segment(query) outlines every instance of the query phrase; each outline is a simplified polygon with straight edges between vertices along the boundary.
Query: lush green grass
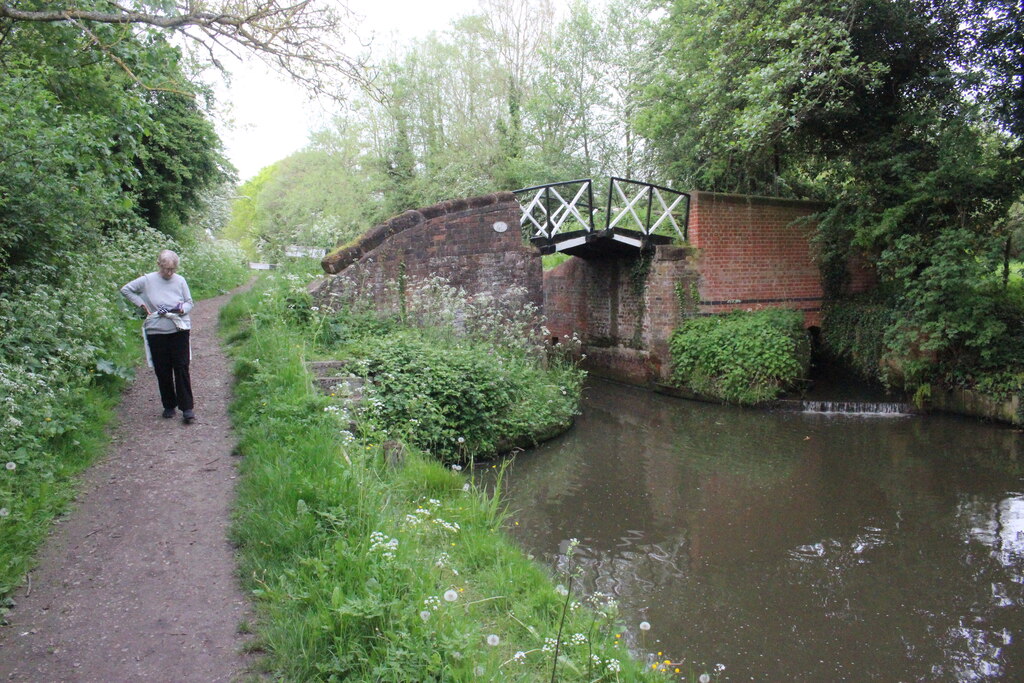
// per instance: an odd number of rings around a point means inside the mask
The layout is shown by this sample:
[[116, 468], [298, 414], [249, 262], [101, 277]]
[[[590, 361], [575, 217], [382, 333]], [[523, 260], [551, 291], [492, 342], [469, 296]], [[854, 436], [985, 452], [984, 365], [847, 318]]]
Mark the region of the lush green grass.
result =
[[[266, 654], [266, 667], [283, 680], [453, 681], [550, 681], [558, 647], [557, 680], [639, 680], [660, 675], [630, 659], [612, 601], [599, 596], [595, 609], [556, 589], [555, 580], [571, 585], [569, 577], [553, 577], [517, 549], [502, 532], [503, 509], [498, 498], [476, 488], [471, 477], [418, 448], [406, 418], [372, 407], [391, 399], [385, 384], [362, 411], [314, 390], [305, 362], [323, 353], [313, 342], [332, 323], [296, 309], [302, 283], [274, 273], [223, 311], [222, 324], [236, 360], [236, 398], [232, 411], [244, 455], [234, 534], [241, 551], [242, 573], [258, 604], [257, 641]], [[336, 356], [344, 352], [353, 368], [370, 369], [375, 361], [350, 355], [368, 349], [358, 328], [374, 327], [365, 319], [327, 334]], [[441, 373], [457, 384], [462, 361], [449, 365], [430, 353], [416, 372]], [[464, 461], [472, 461], [477, 443], [465, 440]], [[393, 334], [394, 323], [382, 322], [378, 332]], [[471, 362], [469, 376], [479, 383], [478, 367]], [[391, 366], [376, 372], [377, 379], [397, 370]], [[444, 411], [446, 391], [434, 406]]]
[[572, 258], [572, 256], [563, 252], [557, 252], [555, 253], [542, 256], [542, 264], [544, 270], [549, 270], [554, 268]]
[[[48, 283], [41, 272], [20, 282], [12, 274], [0, 299], [0, 599], [8, 595], [32, 565], [35, 549], [48, 532], [52, 518], [66, 510], [75, 493], [74, 476], [104, 452], [106, 431], [123, 387], [142, 355], [138, 322], [117, 291], [124, 282], [154, 268], [156, 253], [167, 246], [180, 249], [183, 263], [190, 263], [193, 252], [169, 243], [163, 235], [150, 231], [114, 237], [85, 253], [66, 254], [67, 267]], [[230, 251], [209, 243], [198, 251], [191, 283], [197, 292], [208, 293], [239, 282], [248, 273], [238, 268], [220, 268], [221, 264], [234, 262]]]

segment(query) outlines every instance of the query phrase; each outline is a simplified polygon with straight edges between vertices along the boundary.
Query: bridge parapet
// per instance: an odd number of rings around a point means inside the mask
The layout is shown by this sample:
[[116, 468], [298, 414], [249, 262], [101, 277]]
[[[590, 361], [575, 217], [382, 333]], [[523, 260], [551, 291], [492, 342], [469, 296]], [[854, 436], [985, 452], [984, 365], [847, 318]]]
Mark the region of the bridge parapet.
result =
[[[310, 285], [310, 290], [320, 306], [331, 309], [350, 302], [373, 303], [380, 311], [396, 311], [407, 302], [409, 292], [424, 283], [439, 277], [471, 297], [484, 294], [510, 307], [530, 303], [539, 309], [543, 306], [541, 265], [538, 250], [523, 243], [518, 230], [519, 207], [512, 192], [501, 192], [465, 199], [452, 200], [416, 210], [407, 211], [376, 226], [354, 241], [331, 252], [320, 262], [328, 277]], [[508, 296], [510, 291], [521, 293], [515, 297]]]

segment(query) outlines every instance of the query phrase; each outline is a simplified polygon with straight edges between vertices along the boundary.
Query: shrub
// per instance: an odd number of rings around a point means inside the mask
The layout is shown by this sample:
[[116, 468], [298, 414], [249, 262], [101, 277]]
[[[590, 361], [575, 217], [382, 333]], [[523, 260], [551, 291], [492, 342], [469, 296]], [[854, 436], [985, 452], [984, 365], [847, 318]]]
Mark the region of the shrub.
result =
[[700, 394], [728, 402], [743, 404], [753, 404], [774, 398], [806, 373], [810, 360], [810, 348], [802, 324], [802, 314], [786, 309], [769, 309], [752, 313], [742, 312], [687, 320], [674, 332], [670, 340], [670, 350], [674, 366], [673, 379], [679, 386], [687, 387]]
[[555, 422], [567, 427], [571, 422], [579, 395], [579, 373], [567, 368], [542, 369], [522, 355], [511, 354], [489, 344], [465, 340], [455, 345], [441, 345], [427, 332], [411, 330], [365, 340], [360, 372], [372, 380], [372, 399], [365, 410], [391, 436], [399, 436], [446, 462], [464, 461], [466, 452], [490, 457], [500, 451], [503, 445], [528, 441], [531, 434]]

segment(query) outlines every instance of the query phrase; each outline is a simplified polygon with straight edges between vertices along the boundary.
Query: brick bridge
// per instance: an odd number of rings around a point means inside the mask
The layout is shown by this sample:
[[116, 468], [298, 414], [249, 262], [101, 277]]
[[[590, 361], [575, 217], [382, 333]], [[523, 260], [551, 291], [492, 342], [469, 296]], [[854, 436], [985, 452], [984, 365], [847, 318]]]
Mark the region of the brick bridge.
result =
[[[642, 385], [665, 381], [671, 372], [668, 348], [669, 335], [688, 316], [785, 306], [804, 312], [806, 327], [819, 326], [823, 292], [812, 235], [816, 225], [810, 217], [823, 207], [819, 203], [703, 192], [682, 193], [647, 185], [599, 208], [585, 192], [563, 182], [558, 199], [539, 197], [542, 187], [503, 193], [450, 201], [403, 213], [373, 228], [356, 241], [329, 254], [321, 261], [327, 276], [309, 287], [320, 305], [330, 307], [348, 299], [373, 300], [379, 310], [398, 310], [399, 300], [418, 283], [439, 275], [471, 296], [488, 295], [510, 307], [530, 302], [542, 310], [553, 338], [576, 334], [583, 340], [586, 367], [594, 373]], [[864, 291], [874, 283], [872, 271], [866, 264], [851, 263], [851, 291]], [[579, 256], [543, 273], [540, 255], [558, 250]], [[594, 226], [594, 215], [604, 208], [604, 226]], [[670, 215], [654, 226], [660, 210]], [[608, 197], [616, 192], [613, 178]]]

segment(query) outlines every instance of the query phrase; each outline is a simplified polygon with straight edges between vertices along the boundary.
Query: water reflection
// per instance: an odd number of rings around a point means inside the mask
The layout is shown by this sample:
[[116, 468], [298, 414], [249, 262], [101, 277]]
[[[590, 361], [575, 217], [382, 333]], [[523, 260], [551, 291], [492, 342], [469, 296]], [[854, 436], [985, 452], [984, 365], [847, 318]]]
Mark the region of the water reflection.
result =
[[596, 383], [589, 388], [585, 412], [571, 434], [519, 457], [509, 472], [508, 493], [515, 523], [510, 529], [525, 547], [557, 568], [569, 538], [579, 538], [585, 590], [616, 594], [634, 639], [639, 620], [652, 622], [644, 646], [702, 666], [725, 663], [720, 680], [979, 680], [1024, 676], [1024, 652], [1019, 645], [1024, 623], [1024, 493], [1017, 456], [1023, 443], [1021, 433], [971, 421], [938, 417], [877, 420], [792, 413], [767, 413], [680, 401], [621, 386]]

